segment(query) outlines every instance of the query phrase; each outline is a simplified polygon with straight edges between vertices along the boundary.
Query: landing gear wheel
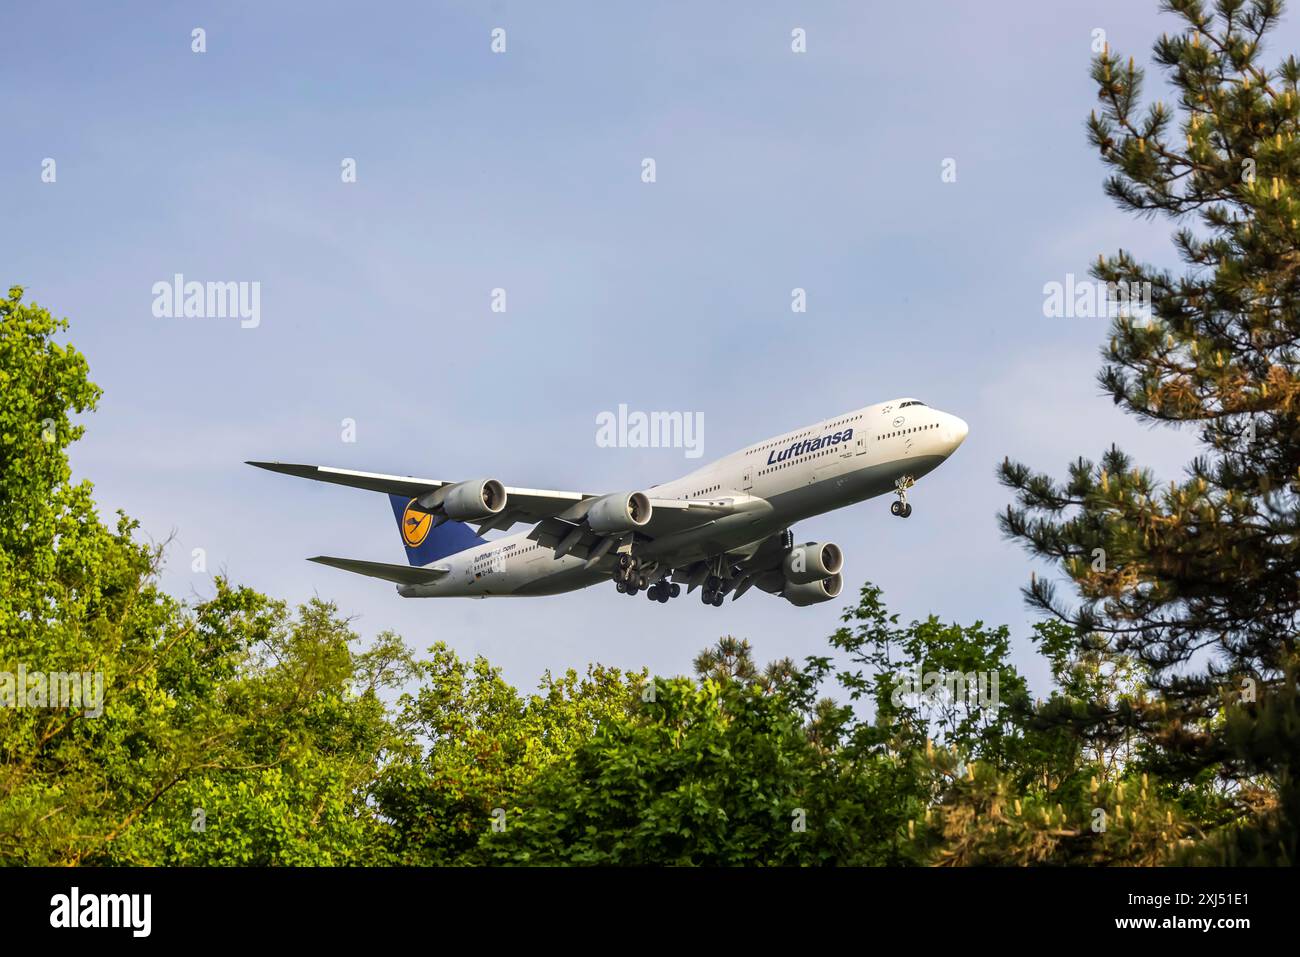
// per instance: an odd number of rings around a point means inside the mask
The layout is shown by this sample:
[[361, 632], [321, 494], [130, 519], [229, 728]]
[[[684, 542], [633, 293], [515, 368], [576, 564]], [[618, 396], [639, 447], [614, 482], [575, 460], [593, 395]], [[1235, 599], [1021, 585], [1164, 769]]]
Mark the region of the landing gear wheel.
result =
[[639, 590], [635, 584], [631, 584], [626, 587], [626, 594], [631, 596], [635, 596]]
[[627, 587], [625, 583], [621, 580], [616, 582], [616, 590], [621, 594], [626, 593]]
[[679, 596], [681, 592], [681, 586], [677, 583], [670, 584], [670, 597], [675, 598]]
[[670, 592], [665, 586], [661, 586], [658, 590], [658, 596], [657, 600], [661, 603], [666, 603], [669, 599], [671, 597]]
[[896, 516], [905, 518], [911, 515], [911, 508], [907, 501], [907, 491], [915, 484], [915, 480], [910, 476], [903, 476], [895, 480], [895, 493], [897, 500], [891, 504], [891, 513]]
[[709, 605], [713, 604], [713, 601], [715, 593], [712, 589], [707, 588], [701, 592], [701, 599], [704, 604]]
[[721, 607], [725, 597], [722, 593], [714, 593], [711, 604], [715, 607]]

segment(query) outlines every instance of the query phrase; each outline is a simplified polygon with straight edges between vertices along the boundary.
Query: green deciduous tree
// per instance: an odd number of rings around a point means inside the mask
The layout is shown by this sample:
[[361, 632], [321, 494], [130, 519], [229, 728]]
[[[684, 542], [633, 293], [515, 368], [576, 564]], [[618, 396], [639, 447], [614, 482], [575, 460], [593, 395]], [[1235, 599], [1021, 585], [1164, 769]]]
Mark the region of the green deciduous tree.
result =
[[813, 756], [798, 718], [782, 695], [769, 695], [753, 682], [676, 679], [655, 681], [653, 699], [641, 703], [637, 714], [606, 722], [564, 763], [545, 774], [510, 807], [504, 830], [483, 841], [487, 860], [503, 863], [636, 864], [745, 864], [797, 862], [801, 822]]
[[908, 756], [860, 745], [852, 709], [816, 696], [834, 671], [828, 658], [814, 658], [802, 670], [783, 660], [759, 671], [748, 642], [727, 636], [695, 659], [699, 679], [656, 679], [629, 710], [606, 720], [566, 761], [557, 762], [518, 794], [500, 832], [487, 834], [480, 847], [485, 860], [497, 863], [550, 864], [832, 865], [902, 863], [912, 858], [904, 822], [923, 811], [925, 794]]
[[[314, 601], [292, 615], [285, 605], [217, 578], [212, 598], [184, 605], [159, 591], [156, 578], [162, 550], [134, 542], [135, 525], [121, 514], [113, 530], [99, 521], [87, 482], [73, 483], [65, 449], [83, 430], [72, 417], [92, 410], [99, 394], [79, 353], [55, 339], [65, 325], [12, 289], [0, 303], [0, 668], [13, 694], [0, 710], [0, 862], [35, 864], [116, 863], [332, 863], [367, 860], [377, 819], [366, 798], [382, 752], [400, 744], [378, 698], [384, 688], [401, 682], [410, 668], [399, 641], [386, 635], [367, 653], [349, 648], [356, 639], [332, 605]], [[94, 674], [102, 683], [102, 702], [54, 702], [14, 685], [17, 674]]]
[[898, 615], [887, 613], [879, 589], [869, 583], [863, 586], [858, 605], [844, 612], [845, 625], [831, 639], [831, 646], [847, 654], [852, 666], [839, 672], [838, 679], [853, 700], [869, 700], [874, 706], [875, 722], [860, 728], [868, 741], [912, 747], [931, 739], [956, 747], [972, 758], [1006, 759], [1017, 743], [1018, 725], [1030, 709], [1027, 683], [1009, 663], [1010, 633], [1006, 626], [987, 628], [981, 621], [969, 626], [942, 623], [934, 616], [901, 627]]
[[633, 708], [646, 679], [643, 674], [625, 674], [616, 669], [591, 665], [582, 676], [572, 669], [561, 676], [544, 675], [537, 694], [524, 696], [502, 678], [500, 671], [480, 656], [467, 663], [441, 642], [431, 649], [431, 658], [417, 664], [414, 674], [421, 684], [414, 693], [404, 695], [396, 721], [406, 743], [385, 766], [374, 788], [375, 803], [389, 825], [387, 838], [393, 859], [406, 865], [472, 863], [475, 849], [503, 813], [514, 813], [519, 795], [543, 770], [566, 760], [606, 722], [617, 720]]

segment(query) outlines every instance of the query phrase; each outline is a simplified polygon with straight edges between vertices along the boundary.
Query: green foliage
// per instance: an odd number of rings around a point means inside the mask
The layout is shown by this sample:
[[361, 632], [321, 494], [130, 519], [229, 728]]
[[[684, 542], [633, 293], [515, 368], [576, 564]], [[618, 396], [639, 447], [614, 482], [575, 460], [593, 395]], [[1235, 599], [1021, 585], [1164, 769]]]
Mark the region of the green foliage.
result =
[[[519, 796], [519, 805], [509, 808], [503, 828], [482, 840], [483, 860], [496, 864], [703, 865], [879, 864], [902, 860], [900, 824], [921, 807], [913, 779], [895, 758], [885, 755], [855, 755], [849, 761], [818, 745], [808, 730], [797, 683], [772, 685], [754, 676], [658, 680], [637, 709], [607, 722], [565, 762], [556, 764]], [[736, 650], [734, 640], [723, 639], [700, 663]]]
[[938, 774], [942, 798], [926, 811], [924, 820], [910, 830], [917, 838], [919, 855], [940, 866], [1015, 866], [1038, 865], [1077, 866], [1119, 865], [1138, 866], [1168, 863], [1174, 853], [1193, 844], [1194, 828], [1173, 805], [1157, 796], [1145, 774], [1102, 785], [1094, 776], [1086, 790], [1044, 784], [1024, 786], [989, 762], [964, 763], [952, 752], [932, 751], [921, 764], [925, 772]]
[[538, 693], [525, 698], [501, 678], [500, 671], [480, 657], [467, 664], [442, 643], [431, 648], [432, 659], [417, 663], [413, 676], [422, 682], [416, 694], [404, 696], [396, 723], [406, 743], [381, 772], [373, 788], [376, 805], [389, 824], [386, 838], [393, 861], [405, 864], [443, 864], [464, 862], [494, 821], [493, 811], [514, 806], [518, 794], [546, 769], [572, 755], [604, 723], [629, 713], [646, 678], [616, 670], [592, 665], [581, 677], [572, 669], [559, 678], [544, 676]]
[[[841, 672], [837, 678], [853, 700], [869, 697], [875, 707], [875, 724], [862, 729], [870, 741], [905, 741], [913, 747], [931, 738], [955, 745], [970, 756], [994, 760], [1005, 759], [1016, 746], [1016, 717], [1025, 715], [1030, 703], [1027, 683], [1007, 662], [1011, 639], [1007, 627], [989, 628], [978, 622], [971, 626], [944, 625], [934, 616], [900, 628], [897, 615], [887, 614], [879, 589], [869, 583], [863, 587], [858, 606], [845, 611], [843, 620], [856, 625], [839, 629], [829, 643], [848, 655], [855, 668]], [[985, 699], [998, 699], [986, 708], [981, 701]]]
[[504, 831], [485, 840], [486, 859], [497, 862], [599, 864], [702, 864], [787, 863], [796, 859], [798, 834], [791, 830], [810, 768], [811, 751], [796, 717], [779, 697], [764, 695], [755, 685], [677, 679], [655, 682], [653, 700], [642, 704], [642, 714], [606, 723], [574, 755], [521, 797], [521, 806], [509, 808]]
[[[242, 611], [261, 621], [244, 650], [233, 658], [229, 680], [203, 692], [214, 696], [226, 720], [223, 738], [206, 741], [207, 754], [155, 800], [147, 816], [107, 850], [112, 863], [225, 864], [233, 865], [382, 863], [377, 843], [383, 825], [367, 798], [381, 754], [404, 743], [388, 720], [379, 692], [408, 678], [415, 665], [394, 635], [383, 634], [369, 652], [353, 653], [349, 646], [358, 640], [334, 607], [315, 598], [291, 617], [284, 606], [245, 591]], [[177, 708], [196, 707], [195, 699], [176, 697]], [[224, 582], [219, 582], [219, 597], [227, 597]]]

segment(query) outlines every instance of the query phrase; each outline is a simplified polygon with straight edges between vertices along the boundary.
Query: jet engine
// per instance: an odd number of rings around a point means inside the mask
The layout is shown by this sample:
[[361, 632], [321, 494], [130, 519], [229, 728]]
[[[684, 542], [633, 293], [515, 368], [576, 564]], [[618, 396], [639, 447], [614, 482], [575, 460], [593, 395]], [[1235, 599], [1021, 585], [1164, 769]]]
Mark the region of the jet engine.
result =
[[837, 575], [841, 572], [843, 565], [843, 557], [841, 549], [835, 543], [825, 543], [813, 542], [794, 546], [784, 559], [782, 569], [787, 582], [794, 585], [806, 585]]
[[641, 492], [610, 494], [597, 499], [587, 512], [586, 519], [588, 526], [597, 534], [611, 534], [628, 532], [644, 526], [649, 522], [652, 512], [652, 506], [647, 496]]
[[794, 606], [803, 607], [831, 600], [839, 596], [844, 581], [839, 573], [805, 584], [786, 583], [781, 595]]
[[449, 519], [460, 521], [477, 521], [499, 514], [505, 507], [507, 500], [507, 493], [502, 483], [493, 479], [483, 479], [458, 483], [449, 487], [441, 502], [443, 511]]

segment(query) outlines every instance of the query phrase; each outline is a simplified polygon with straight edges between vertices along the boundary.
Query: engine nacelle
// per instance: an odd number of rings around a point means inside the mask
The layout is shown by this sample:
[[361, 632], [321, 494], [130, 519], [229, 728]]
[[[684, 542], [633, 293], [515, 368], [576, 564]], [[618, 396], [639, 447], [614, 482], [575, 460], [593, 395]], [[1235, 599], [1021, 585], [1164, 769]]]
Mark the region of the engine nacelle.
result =
[[783, 559], [783, 572], [787, 582], [798, 585], [808, 584], [839, 574], [843, 566], [843, 557], [841, 549], [835, 543], [822, 543], [814, 542], [795, 546]]
[[502, 483], [493, 479], [483, 479], [458, 483], [449, 487], [441, 502], [443, 511], [449, 519], [460, 521], [475, 521], [488, 518], [498, 514], [504, 509], [507, 499], [507, 493]]
[[838, 573], [813, 582], [801, 584], [786, 583], [781, 595], [794, 606], [803, 607], [831, 600], [839, 596], [843, 584], [842, 576]]
[[652, 512], [652, 506], [647, 496], [640, 492], [609, 494], [600, 498], [591, 506], [586, 515], [587, 525], [595, 532], [602, 534], [624, 533], [644, 526], [649, 522]]

